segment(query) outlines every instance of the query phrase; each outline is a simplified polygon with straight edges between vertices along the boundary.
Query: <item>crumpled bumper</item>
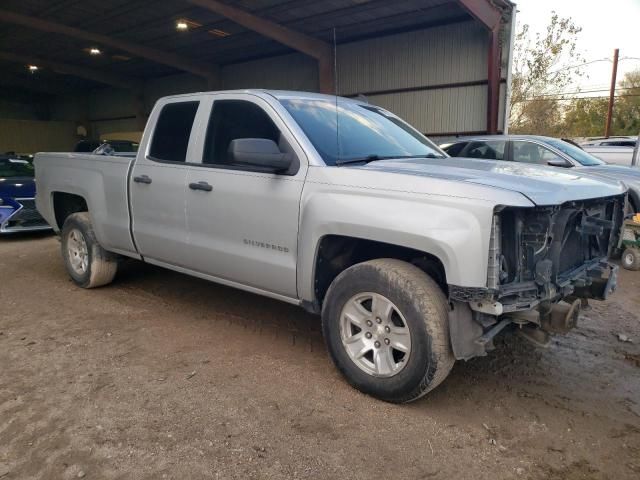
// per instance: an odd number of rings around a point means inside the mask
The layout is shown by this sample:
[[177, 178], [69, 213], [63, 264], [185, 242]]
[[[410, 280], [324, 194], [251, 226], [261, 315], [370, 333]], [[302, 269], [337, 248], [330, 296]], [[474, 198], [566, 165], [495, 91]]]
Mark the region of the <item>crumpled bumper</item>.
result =
[[496, 316], [508, 313], [533, 309], [543, 302], [554, 302], [569, 297], [604, 300], [615, 291], [617, 284], [618, 267], [605, 259], [601, 258], [590, 261], [571, 271], [563, 274], [553, 281], [541, 285], [533, 281], [518, 282], [500, 286], [498, 289], [461, 287], [449, 284], [449, 295], [451, 300], [469, 304], [472, 310]]

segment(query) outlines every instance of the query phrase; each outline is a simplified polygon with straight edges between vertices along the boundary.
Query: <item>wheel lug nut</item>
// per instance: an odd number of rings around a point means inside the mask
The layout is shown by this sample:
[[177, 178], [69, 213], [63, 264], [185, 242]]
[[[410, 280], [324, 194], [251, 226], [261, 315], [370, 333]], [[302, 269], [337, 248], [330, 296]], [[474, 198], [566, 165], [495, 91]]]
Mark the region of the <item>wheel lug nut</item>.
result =
[[376, 321], [378, 324], [382, 323], [382, 319], [378, 317], [377, 316]]
[[371, 320], [367, 320], [366, 322], [367, 326], [371, 327], [373, 324]]
[[379, 341], [376, 341], [374, 344], [376, 348], [379, 348], [381, 345]]
[[373, 336], [372, 335], [370, 332], [366, 332], [365, 335], [366, 338], [369, 339]]
[[385, 344], [388, 345], [390, 344], [390, 340], [387, 338], [385, 338], [384, 341]]
[[385, 332], [390, 333], [391, 330], [389, 326], [385, 326]]

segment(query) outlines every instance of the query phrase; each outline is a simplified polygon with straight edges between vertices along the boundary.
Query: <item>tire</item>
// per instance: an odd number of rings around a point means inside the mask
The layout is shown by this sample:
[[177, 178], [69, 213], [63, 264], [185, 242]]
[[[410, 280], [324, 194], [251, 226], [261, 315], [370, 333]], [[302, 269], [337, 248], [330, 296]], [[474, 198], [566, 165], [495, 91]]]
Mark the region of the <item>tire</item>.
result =
[[[434, 280], [416, 266], [396, 259], [378, 259], [355, 265], [340, 273], [330, 286], [324, 300], [322, 315], [322, 330], [331, 357], [337, 368], [353, 387], [376, 398], [393, 403], [407, 403], [422, 397], [441, 383], [450, 372], [455, 361], [450, 344], [448, 321], [449, 306], [445, 295]], [[373, 314], [382, 311], [381, 305], [392, 310], [390, 316]], [[361, 354], [366, 348], [372, 348], [371, 353]], [[393, 336], [390, 343], [386, 335]], [[386, 317], [379, 323], [380, 317]]]
[[61, 253], [68, 273], [75, 284], [83, 288], [95, 288], [111, 283], [117, 273], [118, 259], [117, 255], [107, 251], [98, 243], [90, 219], [88, 212], [73, 213], [66, 218], [61, 233]]
[[626, 248], [623, 252], [621, 262], [624, 269], [635, 271], [640, 270], [640, 250], [633, 248]]

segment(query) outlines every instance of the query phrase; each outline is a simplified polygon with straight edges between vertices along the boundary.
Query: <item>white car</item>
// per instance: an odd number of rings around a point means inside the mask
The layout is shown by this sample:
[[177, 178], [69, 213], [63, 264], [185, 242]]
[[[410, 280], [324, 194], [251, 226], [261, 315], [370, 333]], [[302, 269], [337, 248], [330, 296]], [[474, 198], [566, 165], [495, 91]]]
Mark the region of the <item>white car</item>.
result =
[[635, 147], [638, 137], [636, 136], [613, 136], [611, 137], [593, 137], [581, 142], [581, 146], [596, 146], [619, 147]]
[[600, 138], [594, 138], [582, 143], [581, 147], [586, 151], [608, 163], [630, 166], [632, 163], [633, 154], [638, 138], [629, 136], [616, 136], [618, 137]]

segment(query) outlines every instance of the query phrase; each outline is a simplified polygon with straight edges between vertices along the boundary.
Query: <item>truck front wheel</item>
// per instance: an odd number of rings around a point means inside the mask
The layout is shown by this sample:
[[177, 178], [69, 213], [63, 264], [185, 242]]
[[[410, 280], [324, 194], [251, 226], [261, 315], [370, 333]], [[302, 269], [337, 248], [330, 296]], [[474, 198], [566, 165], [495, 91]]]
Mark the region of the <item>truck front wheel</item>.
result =
[[351, 385], [363, 392], [385, 401], [396, 403], [405, 403], [418, 399], [439, 385], [448, 375], [455, 361], [450, 345], [448, 325], [448, 305], [446, 297], [435, 281], [414, 265], [394, 259], [378, 259], [355, 265], [344, 271], [332, 282], [324, 301], [322, 315], [323, 333], [331, 356], [337, 367]]
[[111, 283], [116, 273], [118, 264], [116, 255], [103, 249], [97, 240], [91, 224], [88, 212], [73, 213], [66, 218], [61, 233], [61, 251], [67, 271], [75, 284], [83, 288], [93, 288]]

